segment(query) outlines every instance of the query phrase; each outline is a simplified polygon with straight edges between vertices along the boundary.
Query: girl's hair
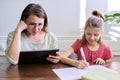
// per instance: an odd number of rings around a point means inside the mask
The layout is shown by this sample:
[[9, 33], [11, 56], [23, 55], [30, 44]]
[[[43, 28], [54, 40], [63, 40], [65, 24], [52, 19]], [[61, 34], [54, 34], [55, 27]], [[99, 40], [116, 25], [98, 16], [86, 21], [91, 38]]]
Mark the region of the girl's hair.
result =
[[[94, 10], [92, 13], [92, 17], [91, 15], [87, 20], [85, 24], [84, 31], [82, 38], [82, 42], [81, 46], [83, 46], [87, 44], [87, 41], [85, 37], [85, 31], [87, 27], [99, 28], [103, 29], [104, 23], [104, 19], [105, 21], [104, 15], [98, 11]], [[101, 43], [101, 36], [98, 42], [99, 43]]]
[[48, 25], [48, 20], [47, 15], [45, 11], [42, 7], [43, 6], [38, 5], [40, 4], [31, 3], [29, 4], [25, 7], [25, 8], [22, 13], [21, 17], [20, 21], [21, 20], [25, 21], [30, 15], [34, 15], [40, 18], [44, 18], [44, 25], [42, 30], [46, 32], [46, 29]]

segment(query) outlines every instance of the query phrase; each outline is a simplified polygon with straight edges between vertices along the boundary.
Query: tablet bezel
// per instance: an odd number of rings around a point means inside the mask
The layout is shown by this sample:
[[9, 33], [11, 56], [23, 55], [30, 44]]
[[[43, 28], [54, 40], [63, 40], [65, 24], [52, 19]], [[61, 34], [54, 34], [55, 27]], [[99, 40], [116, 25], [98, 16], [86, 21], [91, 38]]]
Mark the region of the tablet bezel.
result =
[[29, 51], [20, 51], [18, 64], [20, 65], [21, 64], [33, 64], [46, 63], [51, 63], [51, 62], [47, 60], [48, 55], [56, 55], [56, 53], [57, 51], [58, 53], [59, 49], [52, 49], [48, 50], [43, 50]]

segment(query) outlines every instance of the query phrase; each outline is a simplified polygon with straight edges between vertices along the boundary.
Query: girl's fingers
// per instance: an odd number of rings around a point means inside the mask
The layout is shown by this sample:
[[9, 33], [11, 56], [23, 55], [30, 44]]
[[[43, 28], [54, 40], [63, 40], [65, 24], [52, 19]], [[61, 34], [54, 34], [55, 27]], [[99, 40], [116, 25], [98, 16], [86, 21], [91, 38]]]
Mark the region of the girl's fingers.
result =
[[80, 68], [84, 68], [89, 66], [89, 63], [82, 60], [79, 60], [78, 65], [77, 67]]
[[95, 62], [95, 64], [99, 64], [100, 65], [105, 64], [105, 61], [103, 59], [99, 58], [97, 58]]

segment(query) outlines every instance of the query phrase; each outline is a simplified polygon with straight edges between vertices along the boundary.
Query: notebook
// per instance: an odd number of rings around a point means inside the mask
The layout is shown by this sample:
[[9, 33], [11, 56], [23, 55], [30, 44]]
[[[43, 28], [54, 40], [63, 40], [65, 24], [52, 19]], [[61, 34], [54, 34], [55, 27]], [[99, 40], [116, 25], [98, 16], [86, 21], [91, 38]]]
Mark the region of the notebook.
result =
[[21, 51], [20, 54], [18, 63], [19, 65], [22, 64], [33, 64], [46, 63], [51, 63], [51, 62], [47, 60], [48, 55], [56, 55], [56, 52], [60, 50], [58, 49], [53, 49], [49, 50], [45, 50], [33, 51]]
[[100, 65], [92, 65], [90, 66], [89, 66], [83, 69], [81, 69], [74, 67], [62, 68], [56, 69], [52, 69], [55, 74], [62, 80], [116, 80], [120, 79], [120, 74], [115, 71]]
[[83, 75], [82, 74], [82, 79], [80, 80], [116, 80], [120, 79], [120, 74], [107, 70], [101, 69], [95, 69], [91, 71]]

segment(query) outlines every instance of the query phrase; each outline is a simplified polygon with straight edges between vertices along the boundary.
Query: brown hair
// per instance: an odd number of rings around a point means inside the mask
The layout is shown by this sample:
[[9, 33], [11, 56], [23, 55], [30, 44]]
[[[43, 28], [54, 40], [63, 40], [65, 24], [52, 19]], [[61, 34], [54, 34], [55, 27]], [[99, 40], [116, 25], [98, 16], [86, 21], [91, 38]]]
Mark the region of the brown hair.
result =
[[25, 8], [22, 13], [21, 17], [20, 21], [21, 20], [25, 21], [30, 15], [34, 15], [40, 18], [44, 18], [44, 26], [42, 30], [46, 32], [46, 29], [48, 25], [48, 20], [47, 15], [45, 11], [42, 7], [43, 6], [38, 5], [40, 4], [30, 3], [32, 4], [28, 4]]
[[[98, 11], [94, 10], [92, 13], [92, 17], [91, 15], [87, 20], [85, 24], [84, 31], [82, 38], [82, 42], [81, 46], [83, 46], [87, 44], [87, 41], [85, 37], [85, 31], [87, 27], [99, 28], [103, 29], [104, 23], [104, 19], [105, 21], [104, 15]], [[101, 43], [101, 36], [98, 42], [99, 43]]]

